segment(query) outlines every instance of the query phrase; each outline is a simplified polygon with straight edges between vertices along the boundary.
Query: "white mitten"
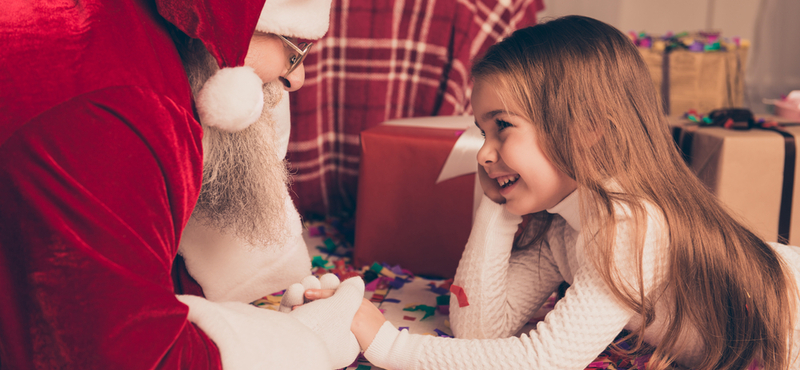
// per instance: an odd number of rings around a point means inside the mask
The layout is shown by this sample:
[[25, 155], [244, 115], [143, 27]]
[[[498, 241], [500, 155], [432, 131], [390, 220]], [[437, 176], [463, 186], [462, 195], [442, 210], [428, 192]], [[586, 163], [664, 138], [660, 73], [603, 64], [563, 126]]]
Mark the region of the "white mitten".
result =
[[[267, 366], [278, 369], [301, 369], [328, 370], [349, 365], [357, 354], [352, 356], [349, 363], [341, 365], [344, 361], [342, 354], [331, 352], [330, 338], [323, 338], [319, 331], [315, 332], [305, 323], [289, 315], [239, 302], [213, 302], [197, 296], [179, 295], [178, 299], [189, 307], [188, 320], [195, 324], [206, 333], [219, 349], [224, 370], [250, 370]], [[354, 313], [347, 313], [348, 330]], [[331, 360], [336, 355], [336, 361]]]
[[323, 275], [319, 280], [314, 275], [310, 275], [302, 279], [301, 283], [296, 283], [292, 285], [285, 291], [280, 304], [279, 311], [287, 313], [292, 311], [292, 307], [301, 305], [305, 302], [304, 297], [305, 290], [312, 289], [335, 289], [339, 286], [340, 282], [337, 276], [331, 272]]
[[[334, 368], [341, 368], [350, 365], [360, 353], [360, 347], [356, 338], [350, 330], [353, 318], [359, 307], [363, 298], [365, 286], [363, 280], [359, 277], [354, 277], [341, 282], [332, 297], [318, 300], [305, 304], [288, 314], [304, 324], [324, 342], [328, 349]], [[328, 286], [333, 283], [332, 279], [323, 276], [323, 282]]]

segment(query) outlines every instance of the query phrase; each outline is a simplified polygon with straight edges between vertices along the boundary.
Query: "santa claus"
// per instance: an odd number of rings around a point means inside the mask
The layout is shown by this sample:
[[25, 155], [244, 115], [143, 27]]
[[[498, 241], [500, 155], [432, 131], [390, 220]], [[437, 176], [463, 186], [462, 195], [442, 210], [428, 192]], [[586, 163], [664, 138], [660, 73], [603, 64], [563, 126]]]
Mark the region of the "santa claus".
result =
[[[282, 162], [288, 136], [287, 93], [303, 85], [302, 59], [307, 49], [297, 38], [316, 39], [327, 29], [330, 0], [121, 1], [89, 0], [65, 3], [37, 0], [5, 4], [0, 19], [0, 40], [5, 68], [0, 81], [0, 247], [0, 362], [4, 368], [165, 368], [289, 368], [330, 369], [349, 365], [359, 348], [349, 330], [352, 318], [363, 298], [363, 282], [354, 278], [341, 283], [332, 298], [312, 302], [290, 312], [265, 311], [246, 302], [284, 288], [308, 275], [310, 266], [299, 219], [286, 191], [286, 169]], [[189, 283], [173, 266], [179, 252], [199, 289], [184, 289]]]

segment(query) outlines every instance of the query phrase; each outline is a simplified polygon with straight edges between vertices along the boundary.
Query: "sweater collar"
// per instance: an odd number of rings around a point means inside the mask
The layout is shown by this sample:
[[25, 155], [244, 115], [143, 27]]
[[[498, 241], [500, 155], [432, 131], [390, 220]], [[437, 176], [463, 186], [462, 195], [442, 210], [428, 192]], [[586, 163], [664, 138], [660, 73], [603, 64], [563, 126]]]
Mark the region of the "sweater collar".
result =
[[547, 209], [547, 212], [553, 214], [557, 214], [564, 218], [571, 227], [577, 231], [579, 231], [581, 227], [580, 210], [579, 204], [580, 200], [577, 188], [576, 190], [571, 193], [560, 202], [551, 208]]

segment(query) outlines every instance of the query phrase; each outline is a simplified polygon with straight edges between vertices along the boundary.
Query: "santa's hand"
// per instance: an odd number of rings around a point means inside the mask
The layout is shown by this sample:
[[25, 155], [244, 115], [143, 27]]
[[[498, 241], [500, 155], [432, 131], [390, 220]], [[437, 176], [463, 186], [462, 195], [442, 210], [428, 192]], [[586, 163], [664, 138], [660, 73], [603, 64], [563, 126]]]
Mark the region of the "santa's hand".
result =
[[308, 327], [321, 338], [328, 348], [333, 364], [338, 368], [346, 367], [352, 363], [360, 352], [360, 346], [355, 336], [350, 330], [354, 315], [359, 309], [364, 293], [364, 281], [359, 277], [353, 277], [339, 284], [334, 294], [329, 298], [313, 301], [295, 309], [289, 314]]
[[[319, 333], [311, 330], [307, 324], [289, 315], [239, 302], [214, 302], [195, 296], [184, 295], [176, 297], [189, 307], [188, 320], [195, 324], [211, 338], [219, 349], [223, 367], [227, 370], [246, 370], [265, 367], [265, 357], [270, 359], [269, 366], [279, 369], [305, 369], [326, 370], [345, 367], [351, 363], [342, 365], [341, 354], [330, 353], [331, 347]], [[331, 358], [337, 358], [336, 363]]]
[[[337, 276], [332, 273], [327, 273], [319, 279], [312, 275], [305, 277], [300, 283], [296, 283], [290, 286], [284, 293], [278, 311], [287, 313], [307, 302], [312, 299], [304, 299], [304, 292], [308, 290], [316, 291], [320, 291], [320, 289], [331, 290], [335, 289], [339, 286], [340, 282]], [[324, 297], [317, 297], [314, 299], [321, 298], [328, 298], [330, 294]]]

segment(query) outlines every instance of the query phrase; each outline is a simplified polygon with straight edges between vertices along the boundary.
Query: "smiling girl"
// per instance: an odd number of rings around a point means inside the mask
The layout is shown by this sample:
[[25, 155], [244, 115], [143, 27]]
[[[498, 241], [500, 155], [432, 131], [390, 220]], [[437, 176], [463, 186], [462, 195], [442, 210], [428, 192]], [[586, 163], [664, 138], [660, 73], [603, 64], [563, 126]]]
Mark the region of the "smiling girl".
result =
[[[697, 369], [797, 369], [797, 290], [800, 262], [799, 248], [762, 241], [729, 214], [685, 165], [671, 138], [646, 66], [634, 45], [619, 30], [590, 18], [569, 16], [518, 31], [495, 46], [473, 66], [474, 89], [472, 99], [476, 122], [486, 139], [477, 157], [485, 196], [480, 205], [453, 283], [464, 290], [470, 304], [463, 307], [452, 297], [450, 319], [456, 339], [416, 335], [392, 327], [369, 301], [363, 304], [351, 326], [371, 363], [389, 369], [583, 369], [626, 328], [637, 350], [647, 343], [656, 347], [647, 369], [663, 369], [677, 364]], [[514, 336], [564, 280], [570, 284], [564, 297], [534, 330]], [[523, 214], [534, 216], [516, 243], [514, 236]]]

